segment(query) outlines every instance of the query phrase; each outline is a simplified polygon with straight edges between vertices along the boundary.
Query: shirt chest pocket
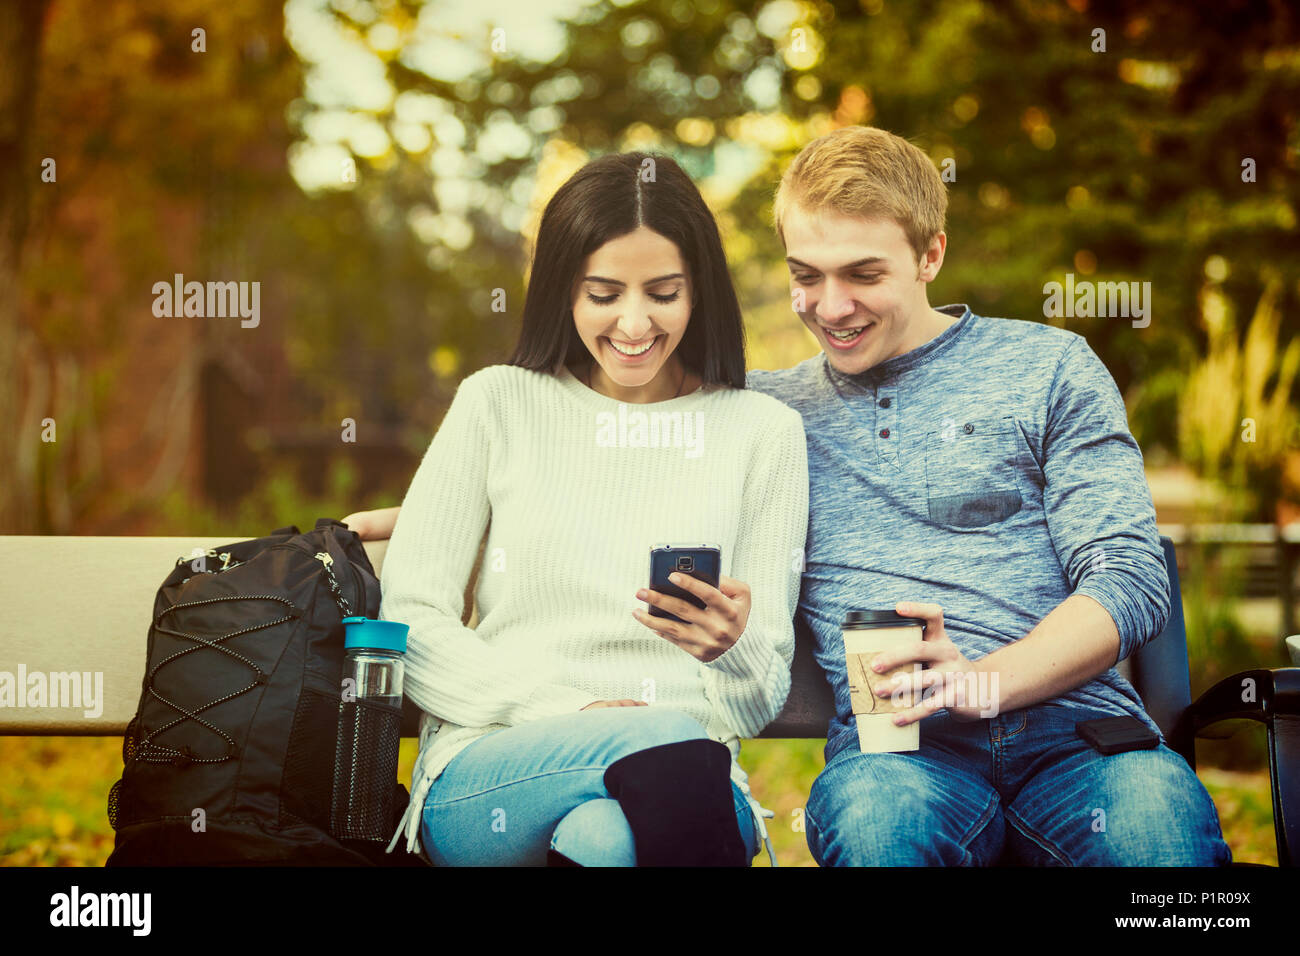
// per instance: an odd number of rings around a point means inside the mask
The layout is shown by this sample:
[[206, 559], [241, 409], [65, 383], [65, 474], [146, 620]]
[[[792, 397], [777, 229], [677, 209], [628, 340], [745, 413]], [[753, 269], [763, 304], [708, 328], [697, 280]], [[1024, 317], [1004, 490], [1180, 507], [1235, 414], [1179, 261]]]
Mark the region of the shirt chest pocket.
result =
[[945, 421], [941, 428], [928, 434], [926, 444], [926, 489], [929, 518], [935, 524], [952, 529], [982, 528], [1000, 522], [1019, 512], [1023, 503], [1016, 470], [1017, 437], [1014, 416]]

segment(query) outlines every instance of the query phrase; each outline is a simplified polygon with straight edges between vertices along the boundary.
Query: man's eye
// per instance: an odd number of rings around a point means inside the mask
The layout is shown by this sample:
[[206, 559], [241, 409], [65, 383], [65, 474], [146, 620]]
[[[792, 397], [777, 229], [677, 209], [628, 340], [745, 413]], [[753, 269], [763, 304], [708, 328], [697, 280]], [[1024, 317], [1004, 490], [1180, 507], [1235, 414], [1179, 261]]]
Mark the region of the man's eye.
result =
[[854, 274], [852, 278], [859, 281], [874, 282], [881, 278], [880, 274]]
[[593, 303], [601, 305], [607, 305], [614, 301], [617, 297], [617, 295], [610, 295], [606, 297], [598, 297], [589, 292], [588, 291], [587, 298]]
[[818, 278], [816, 274], [794, 274], [793, 277], [796, 282], [803, 283], [814, 281]]
[[651, 294], [651, 298], [660, 303], [670, 303], [677, 300], [680, 294], [680, 289], [670, 295], [663, 295]]

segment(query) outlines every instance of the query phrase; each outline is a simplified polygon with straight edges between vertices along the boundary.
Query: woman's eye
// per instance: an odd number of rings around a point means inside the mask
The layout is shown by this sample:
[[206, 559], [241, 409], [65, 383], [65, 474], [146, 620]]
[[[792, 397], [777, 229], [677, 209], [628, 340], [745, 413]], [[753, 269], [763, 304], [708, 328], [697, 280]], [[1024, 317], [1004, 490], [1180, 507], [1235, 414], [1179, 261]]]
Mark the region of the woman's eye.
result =
[[[589, 292], [585, 294], [589, 301], [599, 305], [608, 305], [618, 298], [617, 294], [601, 297]], [[657, 302], [666, 304], [676, 301], [680, 296], [680, 290], [668, 295], [663, 295], [651, 294], [651, 298]]]

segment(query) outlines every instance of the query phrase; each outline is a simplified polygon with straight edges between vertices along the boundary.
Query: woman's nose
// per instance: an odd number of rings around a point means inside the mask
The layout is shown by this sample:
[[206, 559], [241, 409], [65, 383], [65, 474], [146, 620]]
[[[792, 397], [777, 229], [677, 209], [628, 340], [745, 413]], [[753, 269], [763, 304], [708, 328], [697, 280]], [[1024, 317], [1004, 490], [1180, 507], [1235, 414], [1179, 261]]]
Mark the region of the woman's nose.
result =
[[649, 332], [652, 326], [652, 322], [644, 306], [636, 306], [628, 309], [619, 320], [618, 325], [619, 332], [626, 341], [637, 342], [643, 339]]

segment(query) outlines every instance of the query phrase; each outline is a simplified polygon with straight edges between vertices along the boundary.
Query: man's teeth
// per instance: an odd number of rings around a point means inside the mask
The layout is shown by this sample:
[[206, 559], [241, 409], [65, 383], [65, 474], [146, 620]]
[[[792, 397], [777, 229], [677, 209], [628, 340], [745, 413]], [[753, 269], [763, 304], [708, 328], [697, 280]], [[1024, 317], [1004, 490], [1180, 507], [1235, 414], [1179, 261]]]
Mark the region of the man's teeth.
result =
[[643, 354], [653, 346], [655, 339], [651, 339], [650, 341], [639, 347], [630, 349], [625, 347], [622, 347], [611, 339], [609, 340], [611, 347], [622, 354], [629, 356], [635, 356]]
[[826, 330], [828, 335], [841, 341], [848, 341], [856, 337], [866, 326], [840, 331]]

